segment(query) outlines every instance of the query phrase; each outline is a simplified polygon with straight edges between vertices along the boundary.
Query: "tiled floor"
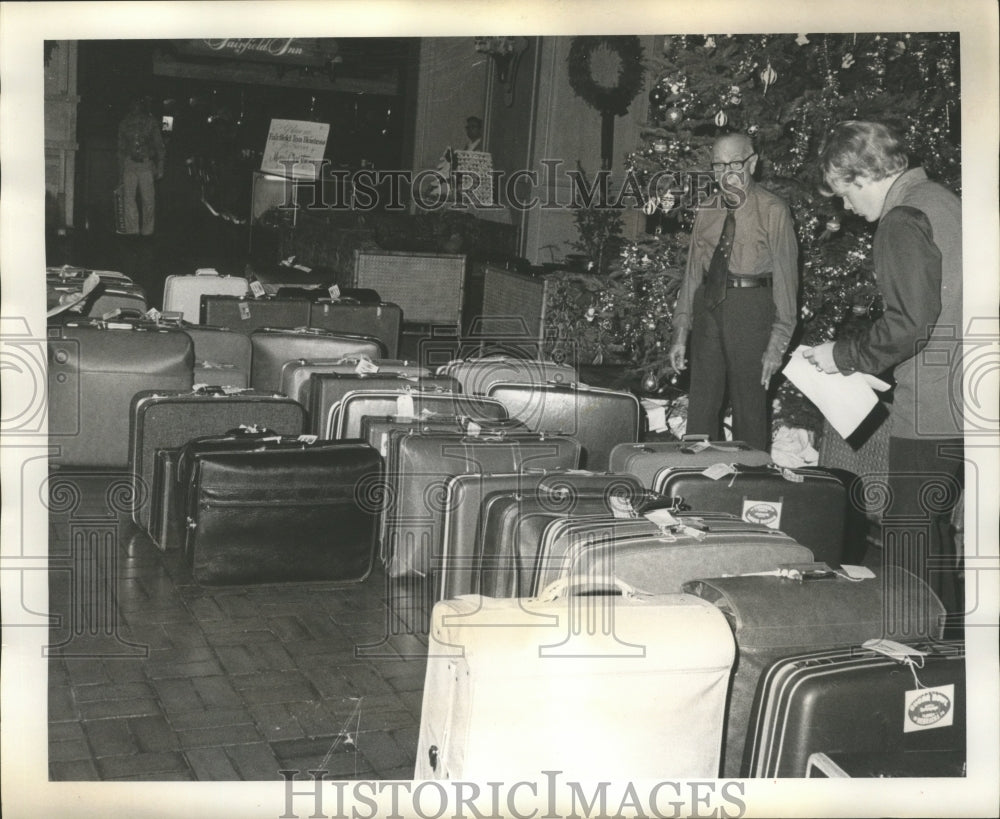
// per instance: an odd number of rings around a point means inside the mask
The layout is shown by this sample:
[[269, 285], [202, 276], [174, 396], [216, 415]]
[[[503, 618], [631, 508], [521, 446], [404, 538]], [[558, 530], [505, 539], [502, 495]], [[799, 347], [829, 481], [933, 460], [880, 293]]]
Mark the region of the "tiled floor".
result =
[[179, 552], [161, 552], [131, 525], [118, 526], [115, 512], [122, 476], [54, 473], [50, 478], [50, 608], [61, 620], [52, 630], [49, 669], [49, 773], [52, 780], [277, 780], [283, 770], [327, 770], [327, 779], [412, 779], [426, 658], [426, 606], [419, 603], [421, 587], [391, 586], [377, 568], [365, 583], [344, 587], [318, 583], [207, 588], [194, 584]]

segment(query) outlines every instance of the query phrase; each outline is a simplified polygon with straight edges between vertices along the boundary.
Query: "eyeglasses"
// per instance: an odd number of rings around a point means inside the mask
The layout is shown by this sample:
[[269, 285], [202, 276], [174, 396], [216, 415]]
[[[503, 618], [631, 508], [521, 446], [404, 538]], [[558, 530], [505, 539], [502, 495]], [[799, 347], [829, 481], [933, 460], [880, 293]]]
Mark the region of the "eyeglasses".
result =
[[752, 158], [757, 155], [755, 151], [742, 160], [735, 160], [728, 162], [715, 162], [711, 164], [712, 171], [719, 172], [728, 170], [733, 171], [738, 171], [742, 170], [745, 164]]

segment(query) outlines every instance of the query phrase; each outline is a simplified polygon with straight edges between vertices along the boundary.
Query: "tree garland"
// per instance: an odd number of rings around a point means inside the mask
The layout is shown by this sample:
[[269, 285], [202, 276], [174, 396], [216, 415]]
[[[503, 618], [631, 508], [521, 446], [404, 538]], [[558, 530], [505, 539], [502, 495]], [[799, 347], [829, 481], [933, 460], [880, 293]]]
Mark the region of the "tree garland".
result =
[[[642, 86], [644, 81], [643, 50], [638, 36], [581, 36], [573, 38], [567, 60], [569, 80], [574, 92], [591, 106], [603, 113], [621, 116], [626, 114], [629, 106]], [[617, 85], [610, 87], [602, 85], [595, 81], [591, 72], [590, 59], [593, 52], [602, 46], [614, 53], [620, 62]]]

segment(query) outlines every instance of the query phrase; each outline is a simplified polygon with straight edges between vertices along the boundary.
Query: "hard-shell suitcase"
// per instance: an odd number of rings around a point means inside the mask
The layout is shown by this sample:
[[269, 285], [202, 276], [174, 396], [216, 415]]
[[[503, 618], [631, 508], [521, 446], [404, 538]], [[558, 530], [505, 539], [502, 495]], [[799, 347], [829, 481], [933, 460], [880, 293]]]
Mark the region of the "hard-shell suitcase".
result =
[[148, 528], [150, 507], [148, 500], [152, 483], [156, 450], [177, 448], [198, 437], [221, 434], [240, 425], [259, 425], [286, 435], [299, 435], [305, 431], [306, 413], [300, 404], [282, 395], [251, 390], [212, 387], [186, 391], [146, 390], [133, 396], [129, 412], [129, 462], [133, 483], [133, 519], [139, 527]]
[[372, 359], [353, 357], [343, 357], [334, 359], [302, 359], [286, 362], [282, 368], [280, 391], [298, 401], [308, 408], [311, 403], [310, 377], [314, 373], [333, 373], [348, 374], [371, 373], [400, 373], [411, 377], [420, 378], [432, 375], [429, 368], [419, 366], [414, 362], [395, 359]]
[[509, 382], [498, 382], [492, 384], [486, 391], [489, 396], [504, 403], [510, 416], [524, 422], [530, 429], [572, 435], [580, 441], [583, 449], [581, 466], [597, 471], [607, 470], [612, 449], [620, 443], [633, 443], [639, 440], [641, 417], [641, 406], [637, 397], [630, 392], [591, 387], [574, 384], [528, 384]]
[[580, 495], [600, 501], [605, 514], [610, 514], [610, 498], [615, 497], [629, 508], [643, 493], [641, 485], [629, 476], [588, 472], [581, 470], [526, 470], [513, 473], [474, 473], [451, 476], [445, 483], [443, 495], [444, 517], [442, 527], [440, 562], [436, 568], [434, 585], [439, 599], [474, 593], [482, 593], [479, 582], [484, 557], [487, 508], [500, 498], [516, 498], [515, 502], [533, 499], [565, 509], [570, 505], [580, 506]]
[[194, 345], [195, 358], [194, 377], [195, 383], [202, 383], [215, 386], [248, 387], [252, 355], [250, 340], [246, 334], [219, 327], [181, 323], [180, 327], [191, 337]]
[[509, 435], [459, 436], [448, 433], [401, 436], [397, 456], [397, 472], [386, 476], [396, 501], [388, 515], [385, 538], [382, 544], [384, 559], [391, 575], [428, 574], [439, 557], [445, 508], [443, 493], [448, 478], [458, 474], [577, 469], [580, 455], [579, 443], [567, 437], [527, 433], [513, 433]]
[[133, 395], [144, 390], [190, 390], [193, 378], [194, 353], [191, 338], [179, 330], [149, 328], [128, 323], [82, 319], [51, 327], [48, 342], [48, 391], [49, 435], [60, 451], [52, 457], [55, 463], [78, 466], [127, 467], [129, 460], [129, 412]]
[[485, 356], [481, 358], [454, 360], [438, 368], [439, 372], [450, 375], [458, 379], [462, 384], [464, 392], [476, 394], [487, 394], [491, 386], [497, 383], [548, 384], [571, 384], [579, 381], [577, 369], [571, 365], [545, 360], [499, 356]]
[[282, 298], [272, 297], [254, 298], [250, 296], [216, 295], [201, 295], [200, 323], [225, 327], [248, 334], [264, 327], [291, 328], [308, 326], [311, 301], [303, 298]]
[[194, 275], [168, 275], [164, 281], [163, 302], [163, 311], [180, 312], [182, 320], [194, 324], [201, 323], [201, 296], [206, 295], [221, 295], [237, 297], [246, 296], [248, 289], [248, 283], [245, 277], [222, 275], [212, 268], [197, 269]]
[[391, 414], [403, 416], [423, 417], [428, 415], [463, 416], [476, 420], [499, 421], [507, 419], [506, 409], [500, 402], [484, 397], [434, 390], [429, 391], [411, 390], [357, 391], [346, 394], [341, 401], [330, 408], [325, 424], [322, 418], [318, 419], [322, 436], [329, 438], [359, 438], [362, 420], [368, 416], [382, 417]]
[[352, 299], [342, 297], [336, 300], [324, 299], [312, 303], [309, 322], [310, 326], [335, 332], [371, 336], [382, 341], [386, 349], [386, 357], [395, 358], [398, 353], [403, 318], [402, 311], [398, 305], [392, 303], [364, 304]]
[[70, 282], [77, 281], [81, 282], [96, 272], [102, 281], [111, 284], [130, 284], [135, 283], [131, 277], [118, 271], [102, 270], [95, 270], [88, 268], [69, 265], [64, 265], [60, 267], [46, 267], [46, 280], [53, 282], [57, 281]]
[[727, 514], [671, 513], [667, 510], [666, 522], [655, 512], [630, 518], [610, 517], [589, 519], [563, 518], [548, 525], [542, 534], [532, 587], [534, 594], [560, 577], [600, 577], [609, 573], [650, 593], [679, 593], [684, 583], [693, 579], [771, 570], [780, 565], [809, 563], [814, 560], [811, 551], [783, 533], [758, 524], [751, 524]]
[[[141, 286], [126, 279], [102, 278], [99, 292], [91, 295], [89, 304], [84, 314], [90, 317], [111, 319], [121, 312], [135, 317], [146, 312], [148, 308], [147, 294]], [[83, 281], [71, 279], [51, 279], [47, 280], [47, 311], [82, 292]]]
[[718, 605], [729, 621], [737, 643], [737, 667], [730, 686], [722, 777], [731, 778], [740, 774], [754, 696], [763, 669], [776, 659], [809, 651], [858, 645], [868, 640], [883, 637], [905, 642], [916, 630], [932, 639], [941, 638], [944, 607], [928, 588], [923, 589], [924, 610], [919, 613], [919, 623], [908, 617], [893, 618], [887, 603], [924, 585], [917, 578], [896, 566], [874, 573], [874, 578], [854, 579], [838, 573], [825, 573], [780, 576], [776, 574], [697, 579], [684, 584], [684, 590]]
[[966, 684], [964, 643], [955, 641], [910, 644], [906, 647], [920, 653], [907, 657], [860, 646], [799, 654], [775, 661], [762, 673], [753, 705], [741, 776], [759, 778], [806, 777], [809, 757], [814, 753], [891, 755], [935, 751], [952, 751], [964, 756], [966, 744]]
[[308, 327], [288, 328], [265, 327], [254, 331], [250, 336], [252, 346], [251, 385], [256, 389], [280, 391], [282, 368], [287, 362], [302, 359], [327, 359], [349, 357], [368, 357], [374, 359], [384, 357], [384, 345], [373, 337], [333, 333]]
[[721, 511], [737, 515], [750, 522], [758, 522], [783, 531], [813, 551], [816, 559], [837, 565], [844, 560], [846, 522], [849, 511], [848, 491], [842, 480], [830, 471], [820, 468], [789, 469], [773, 467], [747, 467], [733, 464], [729, 471], [714, 472], [696, 467], [671, 469], [651, 488], [664, 496], [680, 498], [683, 508], [700, 511]]
[[691, 596], [679, 594], [647, 597], [606, 594], [578, 595], [554, 590], [543, 599], [515, 600], [468, 595], [439, 602], [433, 608], [414, 778], [535, 782], [541, 771], [557, 771], [569, 781], [712, 779], [718, 770], [727, 683], [734, 656], [732, 636], [721, 615]]
[[703, 437], [692, 438], [681, 441], [654, 441], [638, 443], [629, 442], [616, 445], [610, 453], [609, 470], [630, 473], [637, 476], [649, 489], [662, 484], [670, 469], [699, 467], [703, 469], [718, 463], [735, 463], [751, 466], [765, 466], [773, 462], [770, 454], [762, 450], [758, 450], [740, 441], [709, 441]]
[[312, 422], [312, 432], [330, 437], [359, 437], [360, 429], [352, 430], [353, 434], [338, 434], [334, 419], [340, 417], [341, 402], [349, 395], [361, 393], [381, 394], [388, 393], [412, 393], [416, 395], [439, 395], [460, 392], [460, 384], [454, 379], [447, 376], [432, 375], [428, 376], [412, 375], [405, 372], [358, 373], [318, 372], [311, 376], [308, 390], [309, 396], [308, 408]]
[[366, 579], [373, 565], [376, 516], [359, 487], [380, 479], [381, 459], [376, 451], [360, 441], [344, 441], [293, 449], [267, 449], [202, 455], [196, 462], [191, 479], [188, 513], [191, 519], [187, 543], [195, 582], [208, 585], [310, 581], [357, 583]]

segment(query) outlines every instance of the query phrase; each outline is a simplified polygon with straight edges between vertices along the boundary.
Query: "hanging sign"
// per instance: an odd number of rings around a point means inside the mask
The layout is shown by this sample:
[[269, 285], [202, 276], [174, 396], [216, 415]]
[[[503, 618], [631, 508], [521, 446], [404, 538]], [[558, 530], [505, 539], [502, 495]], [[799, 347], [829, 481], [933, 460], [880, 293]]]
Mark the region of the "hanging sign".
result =
[[336, 39], [322, 38], [220, 38], [216, 39], [194, 39], [172, 41], [177, 53], [193, 56], [230, 58], [248, 61], [265, 62], [289, 65], [322, 66], [336, 58], [339, 50]]
[[319, 123], [304, 121], [272, 119], [261, 165], [262, 172], [279, 176], [307, 179], [316, 179], [325, 153], [330, 127], [328, 123]]

